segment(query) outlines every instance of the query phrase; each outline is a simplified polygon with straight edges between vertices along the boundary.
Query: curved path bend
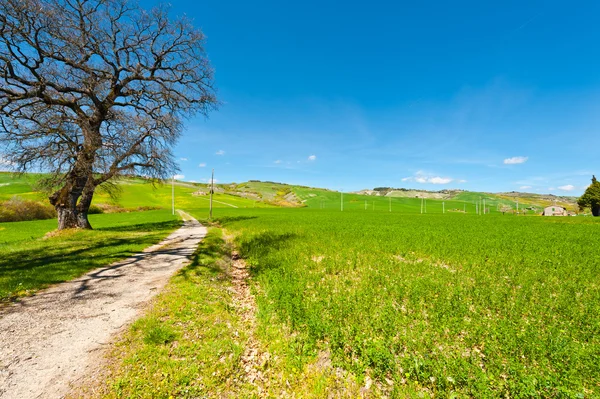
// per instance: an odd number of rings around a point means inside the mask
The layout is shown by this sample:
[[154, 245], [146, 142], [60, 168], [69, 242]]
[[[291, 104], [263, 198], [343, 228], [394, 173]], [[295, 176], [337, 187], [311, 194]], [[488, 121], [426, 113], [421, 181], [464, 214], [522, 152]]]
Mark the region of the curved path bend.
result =
[[103, 347], [112, 341], [113, 337], [138, 317], [148, 301], [163, 288], [171, 276], [189, 262], [198, 244], [206, 234], [207, 229], [191, 216], [179, 211], [184, 219], [184, 225], [161, 242], [148, 248], [141, 253], [106, 267], [94, 270], [74, 280], [56, 285], [0, 310], [0, 399], [61, 398], [69, 392], [70, 385], [85, 376], [99, 360]]

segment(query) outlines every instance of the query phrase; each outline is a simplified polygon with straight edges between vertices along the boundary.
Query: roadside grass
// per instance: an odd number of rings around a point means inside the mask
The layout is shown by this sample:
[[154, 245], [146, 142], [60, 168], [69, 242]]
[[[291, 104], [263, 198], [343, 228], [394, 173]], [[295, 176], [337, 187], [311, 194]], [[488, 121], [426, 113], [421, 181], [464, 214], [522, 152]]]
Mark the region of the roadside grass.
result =
[[161, 240], [181, 224], [177, 217], [172, 215], [169, 211], [161, 210], [145, 212], [95, 215], [90, 216], [94, 231], [68, 230], [45, 236], [56, 227], [56, 220], [48, 220], [24, 222], [0, 223], [0, 290], [0, 303], [8, 302], [22, 296], [27, 296], [44, 287], [75, 278], [94, 268], [104, 266], [139, 252], [145, 248]]
[[224, 240], [221, 229], [211, 228], [196, 252], [193, 262], [173, 277], [165, 290], [157, 296], [149, 313], [134, 323], [110, 356], [109, 384], [99, 388], [100, 396], [108, 398], [190, 398], [251, 397], [252, 387], [243, 379], [243, 371], [239, 366], [248, 336], [247, 329], [237, 313], [233, 303], [231, 282], [227, 274], [231, 263], [231, 249]]
[[[250, 364], [244, 363], [243, 355], [248, 353], [249, 343], [254, 333], [251, 327], [252, 322], [244, 318], [244, 304], [237, 302], [231, 280], [232, 252], [231, 236], [226, 240], [221, 227], [212, 227], [197, 249], [193, 262], [179, 272], [153, 302], [152, 308], [132, 325], [107, 357], [106, 381], [97, 386], [83, 387], [81, 394], [92, 397], [113, 398], [228, 398], [288, 397], [323, 398], [335, 393], [336, 397], [354, 398], [360, 396], [360, 384], [348, 371], [333, 368], [326, 352], [320, 352], [316, 346], [307, 352], [304, 339], [268, 314], [269, 322], [260, 323], [262, 340], [251, 357]], [[250, 282], [255, 291], [261, 289]]]

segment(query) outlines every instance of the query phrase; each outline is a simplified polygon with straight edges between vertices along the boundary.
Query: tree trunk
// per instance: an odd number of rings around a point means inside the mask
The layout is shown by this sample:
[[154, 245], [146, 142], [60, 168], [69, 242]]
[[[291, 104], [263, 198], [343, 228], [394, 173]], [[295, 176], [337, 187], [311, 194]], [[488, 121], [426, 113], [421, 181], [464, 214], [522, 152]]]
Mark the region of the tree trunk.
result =
[[592, 215], [596, 217], [600, 216], [600, 205], [594, 205], [596, 206], [592, 206], [591, 211], [592, 211]]
[[[77, 203], [87, 185], [88, 177], [92, 174], [86, 172], [85, 168], [81, 168], [76, 165], [74, 169], [66, 176], [66, 180], [64, 186], [49, 197], [50, 202], [56, 209], [58, 216], [58, 229], [61, 230], [69, 228], [79, 228]], [[87, 207], [86, 210], [86, 220], [87, 218]]]
[[56, 206], [58, 217], [58, 230], [61, 230], [71, 228], [78, 228], [78, 222], [76, 212], [74, 208], [64, 207], [60, 206]]
[[93, 176], [90, 176], [83, 191], [82, 195], [76, 208], [77, 212], [77, 227], [84, 229], [93, 229], [88, 219], [88, 214], [89, 210], [92, 200], [95, 188]]
[[95, 151], [102, 146], [101, 137], [99, 130], [99, 124], [95, 126], [91, 126], [87, 123], [82, 123], [81, 127], [84, 137], [84, 142], [77, 154], [76, 160], [71, 171], [67, 174], [64, 186], [49, 197], [51, 203], [57, 211], [58, 215], [58, 229], [75, 228], [91, 229], [92, 228], [88, 220], [88, 212], [92, 199], [95, 188], [93, 173], [93, 168], [95, 157]]

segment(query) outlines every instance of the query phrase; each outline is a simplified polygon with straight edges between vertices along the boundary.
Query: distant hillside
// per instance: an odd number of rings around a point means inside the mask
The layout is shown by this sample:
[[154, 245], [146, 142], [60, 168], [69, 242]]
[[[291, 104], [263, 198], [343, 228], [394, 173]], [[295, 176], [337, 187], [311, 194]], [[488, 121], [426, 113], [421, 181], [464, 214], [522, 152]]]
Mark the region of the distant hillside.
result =
[[454, 200], [471, 202], [473, 203], [479, 200], [486, 199], [487, 203], [492, 206], [499, 206], [504, 205], [516, 207], [516, 203], [518, 202], [526, 206], [530, 206], [536, 208], [543, 208], [550, 205], [557, 205], [562, 206], [569, 210], [576, 211], [578, 207], [576, 202], [578, 197], [566, 196], [558, 196], [551, 194], [542, 194], [514, 192], [489, 193], [485, 192], [474, 192], [456, 189], [447, 189], [436, 191], [408, 189], [404, 188], [377, 187], [371, 190], [367, 189], [356, 192], [356, 194], [375, 196], [397, 197], [410, 198], [422, 198], [444, 200]]
[[[497, 193], [476, 192], [460, 190], [448, 190], [432, 191], [401, 188], [379, 187], [373, 189], [343, 194], [344, 209], [377, 209], [382, 210], [390, 208], [402, 211], [420, 212], [422, 198], [433, 201], [427, 203], [427, 212], [476, 212], [478, 202], [485, 200], [488, 212], [495, 213], [504, 210], [516, 211], [518, 202], [520, 211], [527, 210], [532, 214], [539, 214], [545, 206], [555, 204], [566, 208], [571, 211], [577, 211], [576, 197], [560, 196], [513, 192]], [[215, 184], [215, 191], [222, 206], [248, 207], [267, 206], [325, 208], [341, 208], [342, 193], [326, 189], [268, 181], [251, 180], [246, 182], [238, 183]], [[94, 204], [115, 204], [127, 208], [142, 206], [170, 206], [171, 189], [169, 184], [159, 185], [154, 187], [143, 178], [135, 177], [129, 177], [119, 180], [120, 192], [114, 199], [100, 189], [94, 199]], [[16, 177], [8, 173], [0, 173], [0, 202], [5, 201], [16, 195], [22, 198], [43, 202], [47, 202], [47, 193], [39, 192], [35, 183], [44, 175], [36, 174], [27, 174]], [[180, 199], [194, 197], [196, 201], [207, 201], [210, 188], [207, 184], [176, 181], [176, 196]]]

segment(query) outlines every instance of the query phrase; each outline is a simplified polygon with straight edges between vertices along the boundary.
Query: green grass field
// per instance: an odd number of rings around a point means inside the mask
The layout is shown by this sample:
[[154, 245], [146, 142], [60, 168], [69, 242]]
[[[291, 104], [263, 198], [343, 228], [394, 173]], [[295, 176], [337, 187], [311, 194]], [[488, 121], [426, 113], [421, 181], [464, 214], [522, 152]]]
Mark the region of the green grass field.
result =
[[[282, 396], [313, 397], [366, 395], [371, 397], [588, 398], [600, 397], [600, 300], [598, 219], [579, 217], [566, 218], [520, 217], [495, 213], [483, 216], [455, 211], [469, 205], [467, 201], [444, 201], [427, 200], [427, 214], [420, 214], [420, 199], [402, 198], [390, 198], [344, 194], [344, 211], [340, 212], [340, 193], [298, 187], [296, 192], [308, 208], [276, 208], [228, 194], [215, 195], [215, 220], [252, 269], [252, 287], [258, 304], [256, 336], [263, 351], [271, 355], [263, 367], [269, 382], [246, 384], [239, 364], [248, 336], [228, 293], [227, 255], [231, 250], [215, 228], [199, 249], [194, 263], [175, 277], [150, 314], [132, 327], [116, 357], [119, 361], [105, 392], [108, 397], [216, 397]], [[0, 223], [0, 294], [4, 299], [23, 295], [49, 283], [65, 280], [151, 244], [177, 225], [169, 210], [97, 215], [91, 219], [97, 230], [42, 239], [55, 226], [54, 221]], [[170, 207], [170, 186], [149, 187], [136, 182], [124, 186], [119, 202], [124, 208], [150, 205]], [[193, 186], [176, 185], [177, 206], [206, 222], [208, 198], [192, 196]], [[82, 260], [81, 252], [93, 254]]]
[[[594, 249], [598, 244], [599, 221], [592, 218], [552, 218], [452, 213], [421, 213], [407, 202], [407, 211], [368, 210], [357, 204], [341, 213], [332, 199], [324, 208], [278, 209], [218, 209], [216, 219], [229, 235], [234, 235], [237, 247], [252, 269], [253, 285], [258, 304], [258, 338], [271, 358], [264, 371], [273, 378], [260, 388], [268, 396], [293, 395], [318, 398], [335, 392], [345, 398], [358, 395], [356, 388], [375, 380], [369, 391], [372, 397], [589, 398], [600, 396], [600, 286], [597, 275], [600, 253]], [[231, 385], [231, 364], [227, 361], [207, 390], [184, 378], [188, 391], [218, 397], [214, 392], [228, 392], [248, 398], [248, 385]], [[142, 397], [151, 397], [140, 391], [130, 390], [132, 381], [157, 381], [144, 364], [126, 366], [127, 375], [117, 373], [119, 390]], [[243, 346], [230, 328], [222, 331], [223, 344], [211, 341], [217, 357], [206, 356], [204, 365], [239, 357], [240, 347], [229, 347], [230, 339]], [[161, 318], [176, 327], [186, 315], [181, 304], [166, 294]], [[151, 350], [152, 344], [143, 343], [143, 330], [129, 338], [137, 349], [127, 355], [128, 362]], [[335, 373], [312, 372], [322, 354], [331, 359], [332, 370], [345, 370], [342, 383]], [[161, 355], [149, 356], [146, 365], [167, 362], [173, 350], [168, 342]], [[171, 363], [172, 378], [163, 395], [184, 390], [177, 382], [178, 368]], [[201, 344], [192, 337], [179, 338], [176, 345]], [[198, 219], [205, 217], [206, 208], [189, 208]], [[188, 359], [180, 359], [179, 367], [188, 370]], [[204, 323], [207, 335], [217, 327]]]

